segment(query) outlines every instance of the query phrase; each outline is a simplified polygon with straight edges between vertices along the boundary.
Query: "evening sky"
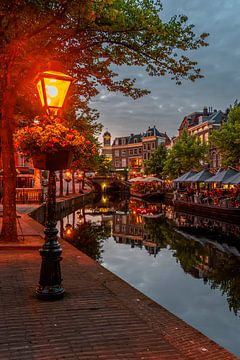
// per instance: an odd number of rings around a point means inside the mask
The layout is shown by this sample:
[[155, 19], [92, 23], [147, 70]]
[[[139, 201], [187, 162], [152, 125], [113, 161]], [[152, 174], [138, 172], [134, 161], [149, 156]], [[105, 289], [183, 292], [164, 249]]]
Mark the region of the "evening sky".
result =
[[103, 89], [95, 100], [92, 105], [101, 112], [100, 122], [104, 125], [104, 130], [108, 129], [112, 135], [112, 139], [117, 136], [126, 136], [132, 133], [139, 133], [154, 125], [162, 132], [166, 131], [169, 136], [176, 135], [179, 126], [184, 116], [195, 111], [201, 111], [204, 106], [224, 110], [237, 99], [240, 99], [240, 22], [239, 18], [240, 10], [240, 0], [163, 0], [163, 11], [161, 15], [163, 19], [168, 19], [175, 14], [183, 14], [189, 16], [189, 23], [195, 24], [195, 33], [207, 32], [211, 35], [207, 38], [210, 46], [190, 52], [190, 58], [198, 61], [198, 65], [202, 70], [204, 78], [195, 82], [185, 81], [179, 86], [167, 76], [158, 78], [148, 77], [143, 68], [123, 67], [119, 73], [122, 77], [136, 77], [137, 85], [151, 90], [151, 94], [138, 100], [133, 100], [119, 94], [109, 93]]

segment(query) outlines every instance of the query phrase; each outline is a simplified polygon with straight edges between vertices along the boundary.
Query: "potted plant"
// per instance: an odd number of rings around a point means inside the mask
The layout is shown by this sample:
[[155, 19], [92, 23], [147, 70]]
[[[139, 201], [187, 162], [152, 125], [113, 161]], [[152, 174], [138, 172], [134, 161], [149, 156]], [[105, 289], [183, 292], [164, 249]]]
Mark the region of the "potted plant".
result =
[[42, 121], [32, 126], [27, 126], [16, 131], [15, 136], [15, 145], [18, 151], [19, 151], [27, 158], [32, 158], [34, 167], [36, 168], [50, 170], [60, 170], [70, 168], [74, 152], [79, 152], [79, 148], [82, 151], [87, 150], [89, 143], [78, 131], [67, 127], [62, 124], [60, 119], [56, 118], [51, 123], [49, 119], [43, 118]]

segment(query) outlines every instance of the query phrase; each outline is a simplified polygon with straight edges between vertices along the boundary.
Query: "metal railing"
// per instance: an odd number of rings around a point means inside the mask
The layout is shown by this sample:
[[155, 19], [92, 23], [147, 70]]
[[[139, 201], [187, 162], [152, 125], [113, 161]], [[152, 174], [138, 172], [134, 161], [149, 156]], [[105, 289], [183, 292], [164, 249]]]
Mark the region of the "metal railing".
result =
[[42, 189], [30, 188], [16, 188], [16, 202], [19, 203], [25, 203], [23, 204], [32, 203], [41, 203], [43, 200], [43, 194]]

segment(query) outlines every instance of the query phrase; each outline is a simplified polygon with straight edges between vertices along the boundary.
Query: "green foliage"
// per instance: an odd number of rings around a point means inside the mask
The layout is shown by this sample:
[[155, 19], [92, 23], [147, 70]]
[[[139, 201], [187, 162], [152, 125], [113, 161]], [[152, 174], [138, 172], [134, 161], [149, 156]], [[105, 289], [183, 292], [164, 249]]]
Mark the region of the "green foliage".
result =
[[98, 93], [98, 84], [104, 86], [110, 91], [119, 91], [134, 98], [144, 95], [148, 92], [134, 87], [135, 79], [116, 79], [117, 75], [112, 69], [111, 64], [144, 66], [149, 76], [160, 76], [168, 74], [179, 84], [183, 78], [193, 80], [202, 77], [196, 63], [184, 55], [185, 51], [193, 50], [206, 45], [205, 39], [207, 34], [196, 36], [193, 30], [194, 26], [188, 23], [187, 16], [175, 16], [167, 22], [163, 22], [160, 16], [162, 10], [161, 1], [143, 0], [64, 1], [58, 0], [52, 1], [30, 0], [32, 1], [2, 0], [0, 6], [2, 31], [1, 40], [0, 81], [5, 85], [16, 90], [16, 94], [37, 107], [38, 99], [32, 95], [35, 89], [33, 78], [38, 71], [46, 70], [47, 64], [58, 61], [68, 66], [68, 70], [77, 80], [74, 92], [77, 93], [83, 104]]
[[221, 129], [213, 131], [210, 137], [211, 143], [215, 145], [220, 152], [222, 160], [222, 164], [226, 166], [239, 166], [240, 160], [239, 156], [240, 152], [240, 105], [236, 103], [232, 108], [231, 106], [228, 116], [228, 122], [222, 125]]
[[165, 144], [160, 144], [158, 147], [151, 156], [150, 159], [144, 162], [144, 173], [147, 175], [152, 174], [161, 178], [163, 175], [164, 166], [166, 161], [167, 155], [167, 151], [165, 146], [163, 145]]
[[193, 135], [188, 134], [186, 129], [184, 129], [180, 138], [176, 142], [171, 149], [168, 154], [164, 169], [165, 174], [169, 176], [172, 180], [173, 179], [188, 171], [193, 169], [200, 170], [202, 166], [202, 163], [207, 161], [208, 148], [208, 144], [201, 143], [200, 139]]
[[96, 159], [96, 166], [97, 174], [100, 175], [109, 175], [112, 167], [112, 161], [104, 155], [98, 155]]

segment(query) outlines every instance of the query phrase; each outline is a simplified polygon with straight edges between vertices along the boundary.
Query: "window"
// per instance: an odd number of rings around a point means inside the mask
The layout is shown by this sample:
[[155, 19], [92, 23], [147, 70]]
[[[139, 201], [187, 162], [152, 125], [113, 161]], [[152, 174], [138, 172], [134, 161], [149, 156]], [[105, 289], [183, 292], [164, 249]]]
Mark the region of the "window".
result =
[[117, 167], [115, 168], [120, 167], [120, 163], [119, 160], [115, 160], [115, 167]]
[[124, 139], [122, 139], [122, 145], [125, 145], [126, 144], [126, 140]]
[[115, 150], [115, 156], [118, 157], [119, 155], [119, 150]]
[[146, 144], [144, 144], [143, 147], [144, 150], [146, 150]]
[[144, 160], [148, 159], [147, 158], [146, 154], [147, 155], [148, 154], [144, 153]]
[[138, 142], [136, 137], [135, 139], [134, 137], [134, 143], [137, 143]]
[[140, 155], [142, 152], [142, 148], [139, 148], [138, 151]]
[[132, 155], [133, 155], [133, 149], [130, 149], [129, 154]]
[[127, 166], [127, 162], [126, 158], [122, 158], [122, 167], [126, 167]]
[[138, 153], [138, 149], [136, 147], [134, 150], [134, 155], [137, 155]]
[[122, 150], [121, 152], [122, 156], [126, 156], [127, 154], [127, 150]]
[[151, 145], [152, 149], [155, 149], [155, 143], [152, 143]]
[[150, 147], [150, 143], [147, 144], [147, 149], [150, 150], [151, 148]]

